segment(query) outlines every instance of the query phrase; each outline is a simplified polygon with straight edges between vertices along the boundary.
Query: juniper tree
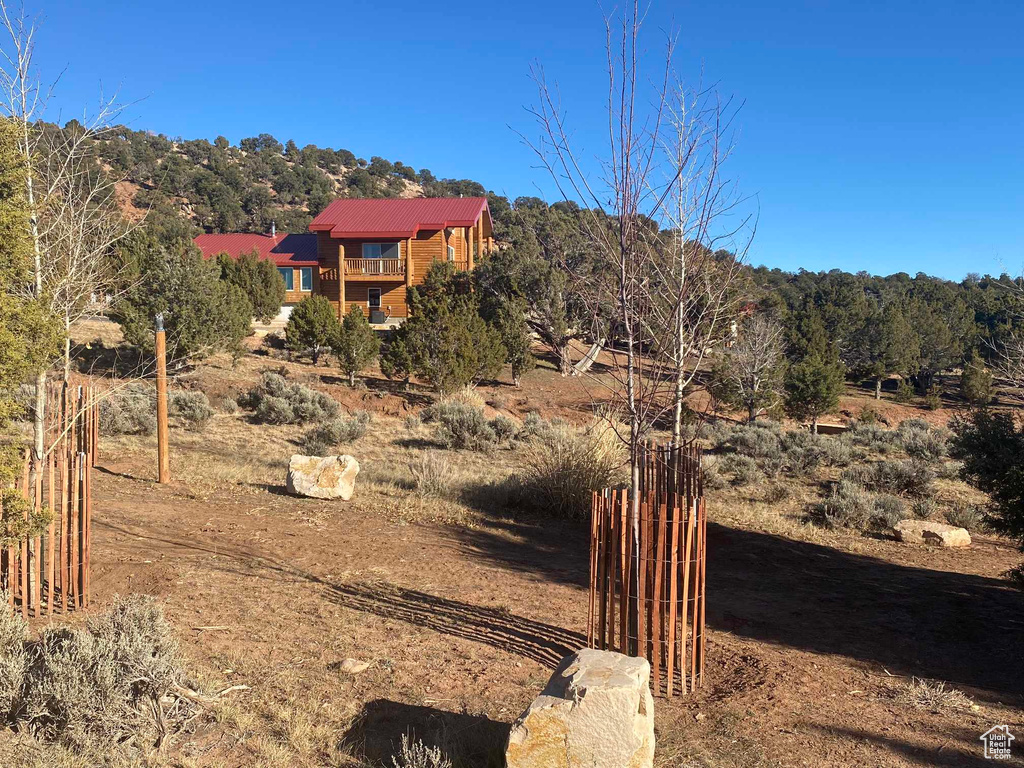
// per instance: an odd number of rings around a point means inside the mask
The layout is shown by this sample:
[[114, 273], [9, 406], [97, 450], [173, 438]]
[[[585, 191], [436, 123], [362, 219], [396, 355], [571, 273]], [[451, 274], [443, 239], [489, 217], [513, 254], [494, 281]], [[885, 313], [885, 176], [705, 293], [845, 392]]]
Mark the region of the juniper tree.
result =
[[381, 343], [379, 338], [371, 327], [359, 306], [353, 306], [342, 322], [339, 330], [331, 345], [332, 350], [339, 363], [342, 370], [348, 377], [350, 386], [355, 386], [356, 375], [360, 373], [376, 359], [380, 352]]
[[269, 322], [279, 313], [285, 298], [285, 286], [276, 267], [271, 261], [259, 258], [256, 250], [234, 259], [226, 254], [220, 254], [217, 259], [221, 269], [221, 278], [234, 285], [238, 286], [248, 298], [252, 306], [253, 316], [263, 322]]
[[308, 352], [311, 356], [313, 364], [317, 365], [321, 356], [337, 338], [340, 330], [340, 324], [334, 307], [326, 297], [320, 295], [306, 296], [293, 308], [285, 328], [286, 345], [290, 349], [301, 352]]

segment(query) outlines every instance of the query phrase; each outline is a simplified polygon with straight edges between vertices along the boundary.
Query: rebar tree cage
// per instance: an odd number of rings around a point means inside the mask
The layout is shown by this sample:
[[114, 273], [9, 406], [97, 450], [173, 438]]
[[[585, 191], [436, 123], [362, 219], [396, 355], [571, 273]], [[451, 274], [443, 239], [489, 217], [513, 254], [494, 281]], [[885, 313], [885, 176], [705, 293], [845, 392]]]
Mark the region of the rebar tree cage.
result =
[[706, 517], [701, 478], [701, 451], [699, 447], [673, 447], [644, 444], [640, 456], [640, 494], [638, 536], [634, 531], [631, 500], [628, 489], [605, 489], [594, 494], [592, 508], [588, 642], [590, 647], [643, 657], [651, 663], [651, 683], [654, 694], [668, 697], [693, 691], [702, 684], [704, 670]]

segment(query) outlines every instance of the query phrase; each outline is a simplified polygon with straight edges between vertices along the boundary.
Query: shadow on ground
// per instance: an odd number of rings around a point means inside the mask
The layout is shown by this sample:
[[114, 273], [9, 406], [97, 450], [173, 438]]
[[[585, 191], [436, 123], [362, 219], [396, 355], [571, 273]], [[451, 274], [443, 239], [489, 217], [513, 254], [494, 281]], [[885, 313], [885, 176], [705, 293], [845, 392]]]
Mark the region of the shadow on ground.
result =
[[509, 724], [493, 721], [486, 717], [445, 711], [426, 706], [417, 706], [384, 699], [378, 699], [367, 703], [342, 740], [343, 745], [350, 751], [374, 766], [392, 767], [392, 757], [400, 752], [403, 734], [411, 741], [420, 740], [427, 746], [439, 748], [457, 768], [498, 768], [504, 765], [504, 749], [509, 730]]

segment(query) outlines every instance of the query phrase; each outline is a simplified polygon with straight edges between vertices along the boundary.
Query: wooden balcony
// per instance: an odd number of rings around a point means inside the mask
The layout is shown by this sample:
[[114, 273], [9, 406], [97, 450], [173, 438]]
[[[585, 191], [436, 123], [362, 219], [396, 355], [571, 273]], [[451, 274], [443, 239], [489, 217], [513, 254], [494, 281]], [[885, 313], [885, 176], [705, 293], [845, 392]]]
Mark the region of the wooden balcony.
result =
[[344, 274], [346, 280], [372, 279], [381, 280], [405, 280], [406, 268], [405, 259], [383, 258], [344, 258]]

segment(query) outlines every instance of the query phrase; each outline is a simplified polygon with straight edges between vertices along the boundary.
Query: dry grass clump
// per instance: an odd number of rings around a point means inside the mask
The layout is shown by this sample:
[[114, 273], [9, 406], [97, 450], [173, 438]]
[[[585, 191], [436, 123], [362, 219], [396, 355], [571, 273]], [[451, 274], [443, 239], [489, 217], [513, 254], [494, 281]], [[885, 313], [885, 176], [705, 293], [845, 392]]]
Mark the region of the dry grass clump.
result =
[[427, 747], [422, 741], [410, 739], [408, 735], [403, 734], [399, 754], [392, 757], [393, 768], [452, 768], [452, 763], [441, 751], [439, 747]]
[[156, 431], [155, 388], [137, 381], [107, 393], [100, 402], [100, 428], [103, 435], [151, 435]]
[[206, 394], [200, 391], [184, 390], [175, 390], [168, 393], [168, 411], [170, 416], [177, 417], [186, 430], [197, 432], [203, 431], [214, 413]]
[[917, 678], [911, 678], [911, 680], [903, 683], [889, 692], [895, 702], [902, 705], [941, 713], [959, 710], [970, 710], [974, 705], [973, 700], [962, 691], [949, 687], [943, 682], [935, 682]]
[[37, 640], [27, 639], [27, 627], [5, 604], [0, 611], [0, 668], [3, 672], [0, 701], [6, 720], [43, 741], [85, 750], [130, 742], [138, 746], [155, 743], [193, 712], [192, 700], [174, 695], [188, 683], [177, 648], [160, 606], [151, 597], [138, 595], [117, 600], [108, 613], [92, 619], [84, 629], [46, 628]]
[[237, 401], [240, 406], [254, 411], [254, 417], [257, 422], [268, 424], [300, 424], [331, 419], [339, 414], [339, 404], [328, 395], [300, 384], [287, 381], [281, 374], [266, 372], [261, 376], [259, 384], [251, 389]]
[[565, 425], [555, 427], [534, 439], [526, 453], [526, 468], [522, 478], [525, 499], [541, 510], [562, 517], [585, 519], [590, 511], [593, 492], [616, 484], [622, 477], [624, 454], [622, 444], [607, 420], [596, 420], [585, 428], [575, 428]]
[[446, 495], [450, 492], [455, 481], [456, 473], [446, 456], [436, 451], [424, 451], [409, 465], [415, 489], [421, 497], [438, 497]]

